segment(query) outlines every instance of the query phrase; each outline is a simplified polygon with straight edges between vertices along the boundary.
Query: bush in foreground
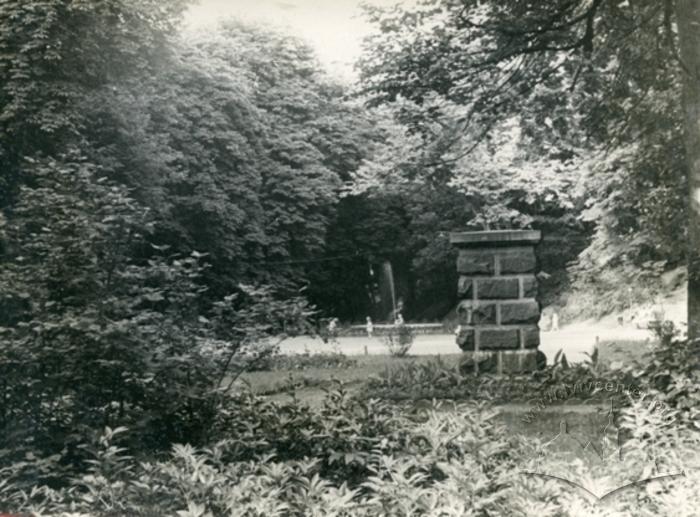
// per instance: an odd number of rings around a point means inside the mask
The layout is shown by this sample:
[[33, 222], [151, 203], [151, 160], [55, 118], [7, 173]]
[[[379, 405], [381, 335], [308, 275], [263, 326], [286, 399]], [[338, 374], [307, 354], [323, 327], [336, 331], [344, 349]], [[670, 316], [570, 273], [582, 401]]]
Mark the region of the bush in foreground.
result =
[[[0, 221], [0, 463], [28, 461], [36, 474], [35, 481], [46, 481], [48, 475], [56, 486], [65, 480], [66, 472], [80, 472], [84, 467], [86, 443], [104, 428], [128, 427], [131, 453], [169, 450], [173, 443], [188, 442], [199, 446], [210, 442], [210, 427], [235, 379], [247, 366], [250, 359], [262, 358], [280, 336], [302, 330], [312, 310], [299, 298], [276, 299], [269, 287], [238, 286], [236, 292], [222, 298], [210, 294], [202, 276], [207, 268], [205, 256], [193, 250], [188, 256], [172, 255], [166, 246], [155, 243], [153, 215], [125, 188], [102, 177], [99, 169], [74, 153], [55, 160], [28, 161], [33, 170], [33, 183], [20, 188], [11, 221]], [[36, 456], [52, 463], [31, 465]]]
[[[204, 448], [176, 444], [167, 457], [138, 463], [118, 443], [125, 429], [107, 430], [89, 451], [93, 457], [90, 470], [63, 489], [21, 486], [21, 464], [2, 470], [0, 489], [4, 510], [48, 515], [217, 517], [222, 516], [463, 516], [512, 515], [519, 516], [694, 515], [700, 498], [696, 489], [700, 471], [686, 468], [685, 475], [623, 490], [601, 503], [577, 488], [551, 479], [524, 475], [523, 470], [531, 469], [538, 445], [508, 434], [496, 421], [496, 413], [483, 404], [461, 404], [453, 411], [445, 411], [438, 403], [419, 413], [377, 401], [357, 402], [340, 391], [330, 392], [323, 408], [314, 411], [294, 403], [278, 405], [248, 396], [237, 400], [236, 420], [222, 421], [222, 431], [228, 428], [228, 437]], [[698, 434], [657, 422], [644, 403], [624, 411], [621, 425], [629, 427], [632, 466], [642, 475], [644, 466], [655, 457], [665, 469], [684, 468], [683, 459], [697, 458]], [[601, 464], [590, 470], [581, 462], [551, 456], [539, 465], [545, 471], [565, 470], [583, 480], [597, 476], [625, 478], [631, 465]]]

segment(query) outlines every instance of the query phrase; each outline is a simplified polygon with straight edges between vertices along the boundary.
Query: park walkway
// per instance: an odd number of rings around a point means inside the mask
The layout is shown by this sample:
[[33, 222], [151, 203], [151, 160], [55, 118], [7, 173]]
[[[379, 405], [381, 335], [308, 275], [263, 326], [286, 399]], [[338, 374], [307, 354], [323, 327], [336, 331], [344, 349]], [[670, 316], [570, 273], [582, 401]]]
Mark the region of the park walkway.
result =
[[[597, 324], [584, 322], [562, 327], [559, 331], [541, 332], [541, 342], [540, 349], [546, 356], [550, 363], [558, 350], [562, 349], [570, 362], [580, 362], [586, 359], [585, 353], [591, 353], [597, 337], [601, 340], [635, 340], [644, 341], [651, 337], [651, 331], [632, 327], [607, 328]], [[410, 353], [414, 355], [438, 355], [457, 354], [461, 352], [456, 344], [454, 335], [450, 334], [417, 335]], [[370, 355], [380, 355], [387, 354], [387, 349], [381, 337], [339, 337], [338, 350], [347, 355], [362, 355], [366, 353]], [[321, 340], [308, 337], [299, 337], [288, 340], [282, 344], [281, 351], [285, 353], [302, 353], [307, 350], [311, 353], [332, 352], [333, 348], [330, 343], [325, 343]]]

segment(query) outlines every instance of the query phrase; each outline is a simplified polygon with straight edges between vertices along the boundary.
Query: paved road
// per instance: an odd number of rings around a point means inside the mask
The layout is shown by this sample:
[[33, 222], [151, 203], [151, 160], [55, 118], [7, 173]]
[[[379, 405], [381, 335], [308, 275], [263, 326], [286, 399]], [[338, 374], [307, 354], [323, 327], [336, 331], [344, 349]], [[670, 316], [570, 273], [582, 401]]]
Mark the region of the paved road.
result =
[[617, 328], [608, 328], [578, 324], [570, 327], [565, 327], [555, 332], [541, 332], [541, 340], [540, 349], [546, 354], [549, 363], [561, 348], [570, 362], [582, 362], [587, 358], [586, 353], [591, 353], [598, 337], [601, 340], [645, 340], [651, 338], [651, 331], [627, 327]]
[[[570, 362], [579, 362], [585, 360], [585, 352], [590, 353], [598, 336], [601, 340], [620, 339], [626, 339], [645, 340], [651, 336], [650, 331], [631, 328], [607, 328], [595, 325], [577, 324], [552, 332], [541, 332], [541, 348], [550, 363], [558, 350], [562, 349]], [[458, 354], [460, 350], [455, 343], [454, 335], [448, 334], [439, 335], [417, 335], [410, 353], [416, 355]], [[368, 354], [387, 354], [386, 348], [381, 338], [351, 337], [340, 337], [338, 346], [339, 350], [348, 355], [361, 355], [365, 353], [365, 346]], [[312, 353], [329, 352], [333, 350], [332, 346], [319, 339], [301, 337], [288, 340], [282, 344], [282, 353], [301, 353], [307, 350]]]

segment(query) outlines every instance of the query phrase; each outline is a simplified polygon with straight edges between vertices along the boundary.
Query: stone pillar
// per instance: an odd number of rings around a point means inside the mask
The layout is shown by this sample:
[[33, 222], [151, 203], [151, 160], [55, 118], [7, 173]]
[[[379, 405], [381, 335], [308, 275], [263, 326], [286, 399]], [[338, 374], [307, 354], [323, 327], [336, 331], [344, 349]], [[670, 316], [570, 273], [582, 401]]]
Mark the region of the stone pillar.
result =
[[541, 232], [532, 230], [501, 230], [497, 231], [462, 232], [450, 234], [450, 242], [459, 249], [457, 268], [459, 274], [458, 293], [460, 300], [457, 310], [461, 330], [457, 337], [457, 343], [464, 352], [470, 354], [475, 372], [486, 371], [497, 373], [510, 373], [532, 371], [537, 368], [537, 350], [540, 340], [538, 324], [540, 316], [540, 308], [537, 298], [537, 266], [535, 247], [541, 238]]

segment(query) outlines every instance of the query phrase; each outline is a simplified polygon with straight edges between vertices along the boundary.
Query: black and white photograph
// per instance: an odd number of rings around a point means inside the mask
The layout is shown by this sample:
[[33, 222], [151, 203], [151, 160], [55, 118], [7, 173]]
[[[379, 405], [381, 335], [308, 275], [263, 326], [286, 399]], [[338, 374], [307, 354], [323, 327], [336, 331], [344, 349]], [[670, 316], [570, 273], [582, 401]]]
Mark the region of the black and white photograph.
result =
[[700, 513], [700, 0], [0, 0], [0, 517], [697, 517]]

